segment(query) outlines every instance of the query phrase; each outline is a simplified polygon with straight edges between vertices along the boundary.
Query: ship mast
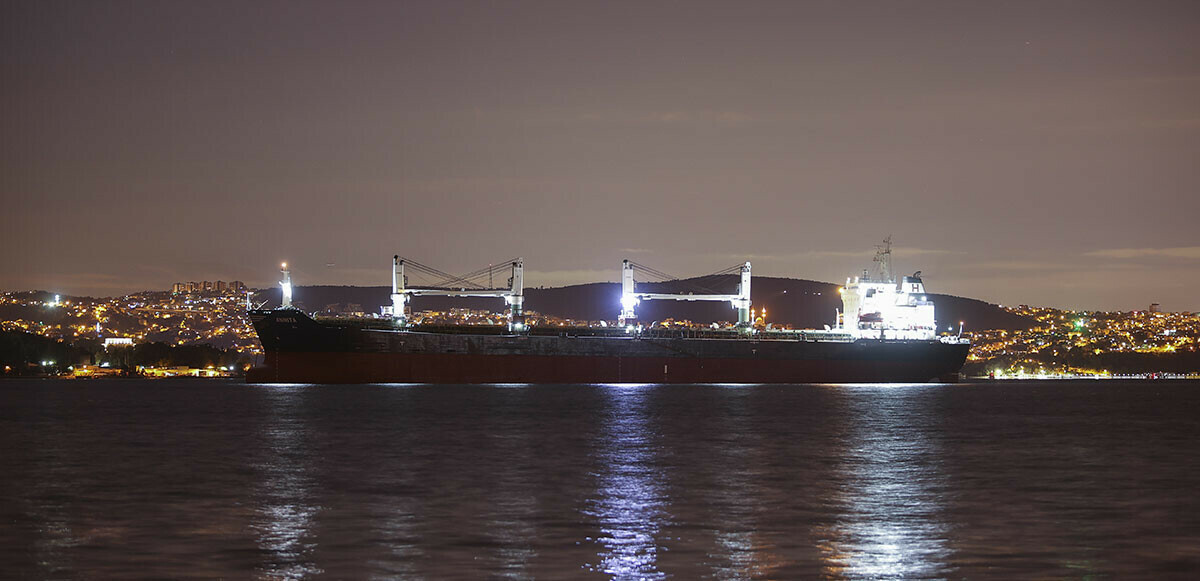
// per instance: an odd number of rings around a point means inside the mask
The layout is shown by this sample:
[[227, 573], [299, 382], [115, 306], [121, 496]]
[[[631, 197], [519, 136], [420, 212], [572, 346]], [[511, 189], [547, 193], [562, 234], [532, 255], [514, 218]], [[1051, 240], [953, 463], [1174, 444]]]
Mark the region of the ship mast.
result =
[[891, 253], [891, 235], [886, 237], [881, 245], [876, 245], [876, 253], [873, 261], [879, 264], [880, 282], [895, 282], [892, 276]]
[[283, 279], [280, 283], [281, 287], [281, 308], [286, 309], [293, 308], [292, 303], [292, 286], [290, 278], [290, 271], [287, 266], [287, 262], [281, 263], [281, 272], [283, 275]]

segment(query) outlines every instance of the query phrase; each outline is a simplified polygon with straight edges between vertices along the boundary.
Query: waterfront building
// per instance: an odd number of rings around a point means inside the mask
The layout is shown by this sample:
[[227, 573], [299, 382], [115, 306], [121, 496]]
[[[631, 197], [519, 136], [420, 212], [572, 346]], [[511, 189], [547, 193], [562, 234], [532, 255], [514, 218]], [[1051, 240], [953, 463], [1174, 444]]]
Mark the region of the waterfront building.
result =
[[104, 347], [106, 351], [110, 348], [127, 347], [131, 347], [133, 344], [133, 339], [128, 337], [110, 337], [104, 339]]

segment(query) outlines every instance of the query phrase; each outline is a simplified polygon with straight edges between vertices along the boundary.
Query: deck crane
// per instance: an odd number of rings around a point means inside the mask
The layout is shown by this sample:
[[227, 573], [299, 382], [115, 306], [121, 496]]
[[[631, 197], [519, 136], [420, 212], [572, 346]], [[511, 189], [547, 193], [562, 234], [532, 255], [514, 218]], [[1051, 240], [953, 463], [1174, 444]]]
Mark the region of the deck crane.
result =
[[635, 264], [626, 258], [623, 262], [622, 275], [622, 290], [621, 303], [622, 309], [618, 321], [621, 326], [629, 327], [636, 319], [635, 309], [638, 303], [644, 300], [712, 301], [729, 301], [732, 307], [737, 310], [739, 328], [748, 331], [751, 327], [750, 312], [751, 272], [751, 263], [748, 261], [738, 267], [740, 274], [740, 282], [736, 294], [684, 294], [637, 292], [634, 276]]
[[[518, 258], [511, 261], [511, 275], [508, 288], [485, 288], [470, 282], [470, 274], [459, 277], [449, 276], [445, 286], [425, 287], [408, 287], [404, 272], [406, 261], [397, 255], [393, 256], [391, 307], [382, 307], [383, 315], [391, 315], [397, 326], [407, 326], [405, 307], [411, 296], [484, 297], [504, 298], [509, 310], [509, 331], [514, 332], [521, 332], [526, 330], [523, 312], [523, 259]], [[421, 270], [445, 274], [422, 266]]]

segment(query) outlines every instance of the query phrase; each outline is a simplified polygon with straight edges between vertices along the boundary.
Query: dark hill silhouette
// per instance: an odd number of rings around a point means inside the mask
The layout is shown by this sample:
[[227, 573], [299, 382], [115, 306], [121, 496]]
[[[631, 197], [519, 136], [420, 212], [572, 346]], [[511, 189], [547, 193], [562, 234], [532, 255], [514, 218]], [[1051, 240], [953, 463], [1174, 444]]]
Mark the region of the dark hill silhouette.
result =
[[[752, 299], [755, 309], [767, 308], [769, 322], [792, 325], [798, 328], [819, 328], [834, 321], [835, 309], [842, 307], [837, 285], [809, 280], [772, 277], [754, 277], [752, 288]], [[562, 287], [525, 289], [525, 309], [549, 315], [580, 320], [615, 320], [619, 310], [620, 287], [619, 283], [592, 283]], [[968, 330], [999, 329], [1015, 330], [1033, 327], [1035, 321], [1008, 312], [995, 305], [974, 299], [931, 293], [939, 328], [956, 328], [962, 320]], [[317, 311], [330, 304], [358, 303], [369, 313], [378, 313], [381, 306], [390, 304], [389, 287], [307, 286], [294, 288], [294, 300], [308, 311]], [[643, 322], [659, 321], [667, 318], [686, 319], [698, 322], [733, 321], [737, 316], [728, 303], [718, 302], [645, 301], [637, 307], [639, 317]], [[639, 290], [663, 292], [703, 292], [702, 288], [721, 293], [733, 293], [739, 278], [734, 275], [656, 283], [639, 283]], [[410, 303], [415, 310], [444, 310], [457, 307], [498, 311], [504, 307], [500, 299], [417, 297]], [[267, 306], [277, 306], [281, 297], [278, 288], [258, 292], [257, 301], [267, 300]]]

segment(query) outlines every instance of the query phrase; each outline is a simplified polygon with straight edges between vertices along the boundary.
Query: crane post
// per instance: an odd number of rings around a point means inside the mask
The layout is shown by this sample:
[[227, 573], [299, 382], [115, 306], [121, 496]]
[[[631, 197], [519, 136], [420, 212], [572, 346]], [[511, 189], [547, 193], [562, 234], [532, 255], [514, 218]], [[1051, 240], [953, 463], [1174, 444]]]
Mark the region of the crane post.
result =
[[619, 325], [624, 326], [631, 324], [636, 320], [635, 308], [639, 301], [635, 294], [634, 268], [628, 259], [623, 260], [622, 273], [622, 293], [620, 301], [622, 309], [618, 321]]
[[406, 322], [405, 305], [407, 301], [407, 294], [404, 293], [404, 261], [399, 259], [398, 255], [394, 255], [393, 259], [392, 278], [392, 291], [390, 296], [392, 304], [392, 315], [394, 322], [402, 327]]
[[738, 320], [738, 327], [747, 328], [751, 327], [752, 323], [750, 319], [751, 293], [751, 264], [748, 260], [740, 269], [741, 280], [738, 289], [738, 298], [732, 301], [733, 307], [737, 310]]
[[510, 279], [510, 293], [506, 298], [506, 302], [508, 302], [510, 319], [509, 325], [510, 331], [517, 332], [525, 330], [525, 321], [523, 311], [523, 259], [518, 258], [518, 260], [512, 263], [512, 275]]

